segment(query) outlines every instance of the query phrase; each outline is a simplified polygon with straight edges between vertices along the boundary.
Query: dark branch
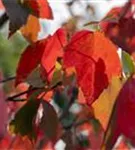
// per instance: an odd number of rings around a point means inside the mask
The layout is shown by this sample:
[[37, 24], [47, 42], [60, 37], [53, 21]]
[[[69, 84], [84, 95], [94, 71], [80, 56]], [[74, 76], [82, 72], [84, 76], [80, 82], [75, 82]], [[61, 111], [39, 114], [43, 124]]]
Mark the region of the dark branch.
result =
[[[43, 89], [43, 88], [32, 88], [32, 89], [29, 89], [25, 91], [7, 98], [6, 101], [13, 101], [14, 102], [14, 101], [22, 101], [22, 100], [16, 100], [16, 98], [20, 97], [21, 96], [25, 94], [27, 94], [35, 90], [38, 90], [38, 89]], [[24, 100], [23, 101], [24, 101]]]
[[0, 85], [2, 83], [4, 83], [15, 79], [17, 77], [13, 76], [15, 77], [10, 77], [6, 79], [0, 81]]
[[44, 89], [45, 91], [48, 90], [46, 91], [52, 90], [63, 83], [59, 82], [58, 83], [49, 89], [47, 89], [43, 87], [38, 88], [38, 87], [31, 88], [25, 91], [20, 93], [7, 98], [6, 101], [11, 101], [16, 102], [23, 101], [25, 101], [20, 99], [20, 100], [15, 99], [25, 94], [29, 94], [31, 92], [36, 90], [40, 90]]

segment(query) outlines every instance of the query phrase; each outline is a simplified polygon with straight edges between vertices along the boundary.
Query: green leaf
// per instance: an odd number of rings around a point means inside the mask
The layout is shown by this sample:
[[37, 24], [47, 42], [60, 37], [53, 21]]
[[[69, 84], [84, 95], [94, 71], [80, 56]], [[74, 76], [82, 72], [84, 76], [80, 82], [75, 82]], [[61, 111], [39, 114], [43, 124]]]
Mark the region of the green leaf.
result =
[[13, 130], [11, 131], [15, 133], [15, 134], [19, 134], [23, 136], [27, 135], [32, 139], [36, 137], [36, 135], [34, 131], [33, 124], [34, 116], [35, 118], [40, 102], [41, 101], [36, 99], [36, 98], [39, 93], [39, 91], [38, 91], [36, 92], [32, 95], [28, 101], [15, 115], [14, 119], [10, 122], [9, 126], [9, 130]]
[[122, 51], [122, 65], [124, 72], [125, 75], [128, 79], [129, 76], [135, 72], [135, 67], [133, 61], [134, 60], [132, 60], [130, 55], [124, 51]]

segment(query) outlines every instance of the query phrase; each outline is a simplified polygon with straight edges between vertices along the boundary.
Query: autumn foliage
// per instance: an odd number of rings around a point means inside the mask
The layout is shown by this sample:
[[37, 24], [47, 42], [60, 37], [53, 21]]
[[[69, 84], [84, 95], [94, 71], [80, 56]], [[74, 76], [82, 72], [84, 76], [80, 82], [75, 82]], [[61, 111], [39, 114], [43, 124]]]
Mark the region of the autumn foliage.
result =
[[[131, 8], [135, 5], [134, 1], [127, 2], [124, 6], [112, 9], [101, 21], [96, 23], [96, 27], [94, 31], [90, 29], [75, 30], [67, 28], [67, 24], [58, 29], [52, 34], [40, 40], [38, 38], [38, 34], [40, 30], [40, 26], [39, 19], [53, 19], [53, 13], [47, 0], [12, 0], [2, 0], [3, 4], [0, 7], [4, 8], [9, 18], [9, 37], [13, 35], [16, 31], [20, 31], [22, 35], [29, 43], [20, 57], [16, 71], [15, 86], [16, 90], [22, 84], [25, 88], [20, 90], [19, 94], [12, 96], [7, 99], [14, 105], [14, 117], [8, 122], [7, 129], [4, 133], [0, 143], [0, 149], [38, 149], [49, 150], [54, 149], [59, 142], [63, 141], [65, 149], [72, 150], [103, 149], [108, 150], [114, 148], [121, 148], [129, 149], [135, 146], [135, 123], [134, 119], [135, 109], [135, 96], [134, 92], [135, 82], [134, 71], [135, 37], [135, 25], [134, 12]], [[121, 142], [117, 144], [118, 139], [122, 138]], [[86, 25], [95, 24], [91, 22]]]

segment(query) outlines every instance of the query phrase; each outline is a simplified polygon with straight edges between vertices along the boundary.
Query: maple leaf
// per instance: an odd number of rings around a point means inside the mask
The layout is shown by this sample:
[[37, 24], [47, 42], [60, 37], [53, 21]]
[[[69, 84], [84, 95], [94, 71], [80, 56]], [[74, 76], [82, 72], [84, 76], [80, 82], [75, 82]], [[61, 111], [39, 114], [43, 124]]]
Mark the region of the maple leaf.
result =
[[94, 100], [95, 101], [102, 92], [108, 85], [113, 75], [114, 76], [120, 75], [121, 71], [121, 67], [119, 59], [117, 54], [117, 50], [115, 46], [110, 40], [106, 38], [102, 32], [92, 32], [85, 30], [83, 31], [77, 32], [72, 38], [70, 42], [67, 46], [65, 50], [64, 57], [64, 66], [66, 67], [70, 67], [74, 66], [76, 69], [77, 73], [77, 77], [78, 83], [82, 90], [86, 99], [87, 103], [91, 104]]
[[36, 42], [32, 45], [28, 46], [21, 56], [17, 69], [16, 74], [17, 74], [16, 81], [16, 85], [17, 85], [25, 80], [32, 71], [39, 65], [41, 65], [41, 74], [43, 78], [44, 79], [48, 79], [46, 80], [50, 81], [53, 75], [53, 73], [55, 69], [55, 64], [58, 57], [62, 57], [63, 53], [63, 48], [67, 42], [66, 38], [66, 34], [64, 30], [61, 28], [59, 29], [54, 34], [54, 35], [48, 37], [42, 40]]
[[53, 36], [49, 37], [48, 41], [43, 54], [41, 61], [42, 71], [42, 75], [45, 76], [46, 79], [50, 82], [52, 78], [55, 68], [55, 64], [58, 57], [62, 57], [63, 55], [63, 49], [64, 47], [67, 43], [66, 33], [64, 29], [62, 28], [59, 29], [55, 32]]
[[105, 136], [103, 145], [103, 149], [112, 149], [117, 140], [117, 139], [121, 134], [128, 138], [130, 142], [134, 145], [135, 145], [135, 132], [134, 134], [135, 126], [135, 120], [133, 119], [135, 114], [135, 95], [134, 91], [135, 85], [135, 80], [134, 76], [131, 76], [124, 85], [119, 94], [116, 100], [113, 110], [107, 130]]

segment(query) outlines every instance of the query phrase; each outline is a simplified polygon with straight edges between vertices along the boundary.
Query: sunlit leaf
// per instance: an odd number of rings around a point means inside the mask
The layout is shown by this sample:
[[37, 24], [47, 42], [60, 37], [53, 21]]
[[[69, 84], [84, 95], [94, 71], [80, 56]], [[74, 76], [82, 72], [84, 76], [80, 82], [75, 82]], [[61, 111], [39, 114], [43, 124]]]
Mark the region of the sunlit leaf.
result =
[[108, 85], [113, 75], [114, 76], [119, 76], [121, 73], [121, 66], [120, 61], [118, 57], [117, 50], [115, 46], [110, 40], [106, 38], [102, 32], [90, 32], [86, 30], [78, 32], [77, 32], [72, 38], [70, 42], [67, 46], [64, 55], [64, 63], [65, 67], [75, 67], [77, 73], [77, 77], [78, 83], [82, 90], [86, 99], [87, 103], [91, 104], [94, 100], [95, 101], [102, 92]]
[[107, 89], [105, 89], [98, 99], [92, 104], [93, 110], [94, 108], [94, 113], [95, 117], [99, 120], [104, 129], [106, 130], [110, 116], [115, 102], [115, 100], [123, 84], [121, 80], [118, 78], [113, 78]]
[[33, 44], [34, 45], [29, 45], [26, 49], [21, 56], [21, 58], [20, 58], [16, 73], [17, 74], [16, 81], [16, 85], [24, 81], [33, 70], [34, 69], [38, 66], [41, 60], [41, 58], [43, 54], [46, 44], [46, 39], [39, 41]]
[[41, 60], [41, 64], [43, 69], [42, 68], [43, 72], [43, 76], [50, 82], [52, 78], [55, 68], [56, 61], [58, 57], [62, 57], [63, 55], [64, 46], [67, 44], [67, 40], [66, 33], [64, 29], [61, 28], [59, 29], [49, 38], [46, 46]]
[[27, 24], [22, 27], [21, 28], [20, 30], [22, 34], [28, 41], [32, 43], [37, 41], [38, 37], [38, 32], [39, 34], [40, 28], [39, 19], [32, 15], [29, 15], [27, 22]]

